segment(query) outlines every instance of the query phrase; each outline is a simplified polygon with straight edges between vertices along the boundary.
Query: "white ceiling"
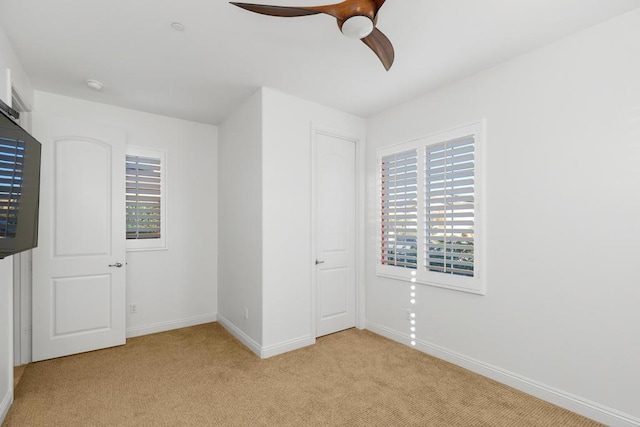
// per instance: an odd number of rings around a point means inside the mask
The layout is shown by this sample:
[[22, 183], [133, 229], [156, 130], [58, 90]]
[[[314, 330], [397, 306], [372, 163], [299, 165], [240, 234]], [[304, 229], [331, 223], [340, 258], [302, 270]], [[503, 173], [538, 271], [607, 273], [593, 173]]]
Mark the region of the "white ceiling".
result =
[[[417, 96], [429, 90], [478, 71], [640, 6], [640, 0], [388, 0], [380, 11], [378, 26], [394, 44], [397, 61], [387, 73], [377, 58], [364, 44], [341, 35], [333, 18], [323, 15], [294, 18], [279, 18], [254, 14], [218, 0], [0, 0], [0, 22], [35, 89], [200, 122], [217, 124], [261, 85], [365, 117]], [[303, 6], [331, 3], [323, 0], [249, 0], [256, 3]], [[97, 79], [105, 84], [100, 94], [86, 87], [86, 79]], [[169, 24], [176, 21], [185, 25], [186, 32], [175, 32]]]

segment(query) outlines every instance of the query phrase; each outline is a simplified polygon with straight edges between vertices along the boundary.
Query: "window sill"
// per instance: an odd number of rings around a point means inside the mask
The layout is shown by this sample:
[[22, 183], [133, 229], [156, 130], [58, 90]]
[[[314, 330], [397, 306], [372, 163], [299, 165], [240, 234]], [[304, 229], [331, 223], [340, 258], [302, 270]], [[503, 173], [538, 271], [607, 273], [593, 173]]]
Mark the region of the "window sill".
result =
[[168, 247], [152, 247], [148, 248], [126, 248], [126, 252], [147, 252], [160, 251], [164, 251], [168, 250]]
[[162, 251], [168, 249], [165, 238], [158, 239], [127, 239], [126, 244], [126, 251], [131, 252]]
[[[412, 277], [408, 277], [397, 275], [381, 272], [376, 272], [377, 276], [404, 282], [427, 286], [435, 287], [445, 289], [478, 295], [486, 296], [486, 289], [481, 284], [473, 287], [468, 287], [458, 286], [450, 284], [425, 280], [416, 279], [413, 283]], [[407, 270], [410, 272], [416, 270]]]

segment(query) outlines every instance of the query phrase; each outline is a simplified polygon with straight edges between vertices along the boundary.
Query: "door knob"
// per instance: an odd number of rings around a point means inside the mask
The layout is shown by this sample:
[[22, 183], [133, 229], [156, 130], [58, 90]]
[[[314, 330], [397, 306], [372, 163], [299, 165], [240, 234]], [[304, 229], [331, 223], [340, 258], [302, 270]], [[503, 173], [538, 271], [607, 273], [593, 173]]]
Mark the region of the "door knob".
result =
[[317, 265], [325, 263], [325, 261], [317, 260], [315, 262], [316, 266]]
[[115, 267], [120, 268], [124, 265], [122, 263], [118, 262], [114, 263], [116, 264], [110, 264], [109, 267]]

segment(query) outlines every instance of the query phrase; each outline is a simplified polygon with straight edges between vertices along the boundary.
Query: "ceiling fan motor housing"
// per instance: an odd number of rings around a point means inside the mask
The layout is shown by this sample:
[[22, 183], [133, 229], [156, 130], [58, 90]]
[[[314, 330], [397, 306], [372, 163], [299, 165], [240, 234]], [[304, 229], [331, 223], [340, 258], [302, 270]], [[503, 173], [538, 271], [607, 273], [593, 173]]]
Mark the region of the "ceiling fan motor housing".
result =
[[369, 17], [361, 15], [357, 15], [348, 18], [340, 24], [340, 28], [343, 34], [348, 37], [354, 39], [362, 39], [370, 35], [374, 28], [374, 23]]

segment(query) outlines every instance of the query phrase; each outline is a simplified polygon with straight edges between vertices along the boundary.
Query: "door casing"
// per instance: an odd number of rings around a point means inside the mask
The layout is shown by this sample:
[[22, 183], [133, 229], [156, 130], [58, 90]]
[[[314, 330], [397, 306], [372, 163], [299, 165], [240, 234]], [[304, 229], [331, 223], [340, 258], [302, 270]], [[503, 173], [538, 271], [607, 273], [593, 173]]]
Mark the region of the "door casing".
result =
[[[31, 314], [32, 264], [32, 251], [29, 250], [13, 255], [14, 284], [14, 310], [13, 314], [14, 320], [13, 336], [14, 340], [14, 353], [13, 366], [19, 366], [32, 362], [31, 351], [31, 333], [32, 329]], [[8, 84], [11, 85], [11, 107], [20, 112], [20, 117], [19, 124], [27, 131], [31, 132], [31, 118], [30, 114], [31, 108], [18, 93], [9, 78]]]

